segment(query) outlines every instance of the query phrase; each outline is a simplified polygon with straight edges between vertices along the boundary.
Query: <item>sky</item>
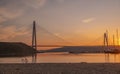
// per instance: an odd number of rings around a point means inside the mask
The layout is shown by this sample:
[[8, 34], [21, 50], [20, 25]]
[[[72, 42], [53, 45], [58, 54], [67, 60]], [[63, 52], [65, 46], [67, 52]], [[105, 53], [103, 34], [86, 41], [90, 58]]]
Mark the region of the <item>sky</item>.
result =
[[[120, 0], [1, 0], [0, 3], [0, 41], [3, 42], [24, 42], [28, 44], [31, 44], [32, 26], [33, 21], [35, 20], [37, 24], [37, 40], [38, 44], [52, 44], [74, 45], [102, 45], [103, 43], [103, 35], [106, 30], [108, 30], [109, 34], [110, 45], [111, 43], [112, 45], [112, 35], [115, 34], [117, 28], [119, 31], [120, 27]], [[57, 36], [63, 39], [60, 39], [55, 37]], [[53, 34], [48, 34], [48, 32], [52, 33]]]

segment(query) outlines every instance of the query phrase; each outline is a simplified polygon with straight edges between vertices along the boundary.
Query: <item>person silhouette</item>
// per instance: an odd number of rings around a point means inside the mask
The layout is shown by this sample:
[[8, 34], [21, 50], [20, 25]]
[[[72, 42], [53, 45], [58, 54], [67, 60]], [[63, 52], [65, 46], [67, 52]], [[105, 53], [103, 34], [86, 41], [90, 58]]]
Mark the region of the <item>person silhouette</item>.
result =
[[27, 58], [23, 59], [25, 60], [25, 63], [29, 63], [28, 62]]

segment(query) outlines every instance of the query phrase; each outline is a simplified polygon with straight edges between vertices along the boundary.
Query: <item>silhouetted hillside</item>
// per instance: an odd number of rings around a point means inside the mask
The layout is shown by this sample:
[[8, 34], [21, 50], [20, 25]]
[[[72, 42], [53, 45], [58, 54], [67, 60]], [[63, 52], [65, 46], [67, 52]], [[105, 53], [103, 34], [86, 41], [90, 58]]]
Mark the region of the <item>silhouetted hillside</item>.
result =
[[[44, 52], [63, 52], [76, 53], [104, 53], [105, 47], [103, 46], [65, 46], [67, 47], [56, 48], [51, 50], [47, 50]], [[111, 49], [115, 48], [112, 46], [108, 47]], [[115, 47], [118, 48], [119, 50], [120, 52], [120, 47]]]
[[36, 50], [31, 47], [23, 43], [17, 42], [0, 42], [0, 57], [4, 57], [9, 56], [7, 57], [14, 56], [27, 56], [32, 54], [32, 53]]

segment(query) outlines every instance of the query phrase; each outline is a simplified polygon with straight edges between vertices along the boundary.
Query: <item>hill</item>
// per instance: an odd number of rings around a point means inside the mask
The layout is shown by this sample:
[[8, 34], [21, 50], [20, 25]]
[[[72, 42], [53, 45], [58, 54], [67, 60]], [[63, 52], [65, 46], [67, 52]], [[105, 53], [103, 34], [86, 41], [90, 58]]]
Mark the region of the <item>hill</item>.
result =
[[[57, 48], [49, 50], [44, 51], [47, 52], [63, 52], [76, 53], [103, 53], [108, 50], [107, 49], [107, 48], [103, 46], [64, 46], [66, 47]], [[113, 46], [109, 46], [109, 49], [113, 49], [114, 52], [114, 47]], [[116, 52], [120, 52], [120, 47], [115, 47], [119, 50]], [[112, 51], [111, 50], [111, 52], [112, 52]]]
[[22, 56], [26, 56], [34, 54], [32, 53], [35, 52], [35, 51], [36, 50], [31, 47], [23, 43], [19, 42], [0, 42], [0, 57], [6, 57], [17, 56], [15, 57]]

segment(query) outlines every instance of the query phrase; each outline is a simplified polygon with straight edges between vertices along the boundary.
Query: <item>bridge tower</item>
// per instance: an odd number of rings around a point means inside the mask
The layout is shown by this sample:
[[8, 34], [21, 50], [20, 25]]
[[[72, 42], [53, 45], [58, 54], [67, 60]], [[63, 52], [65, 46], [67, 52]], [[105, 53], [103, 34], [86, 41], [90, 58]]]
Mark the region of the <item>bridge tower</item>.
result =
[[115, 48], [115, 36], [113, 34], [113, 45]]
[[32, 39], [32, 48], [36, 49], [35, 50], [35, 52], [33, 52], [32, 58], [32, 62], [35, 63], [36, 63], [36, 58], [37, 54], [36, 53], [37, 49], [37, 45], [36, 32], [36, 23], [37, 22], [33, 21], [33, 26]]
[[[104, 52], [109, 52], [109, 47], [108, 36], [108, 32], [107, 30], [104, 34], [104, 45], [105, 49], [104, 47]], [[105, 61], [108, 62], [109, 62], [109, 53], [105, 54]]]
[[118, 46], [119, 44], [119, 37], [118, 28], [116, 31], [117, 43]]
[[107, 47], [108, 50], [108, 32], [107, 30], [105, 34], [104, 32], [104, 46]]

